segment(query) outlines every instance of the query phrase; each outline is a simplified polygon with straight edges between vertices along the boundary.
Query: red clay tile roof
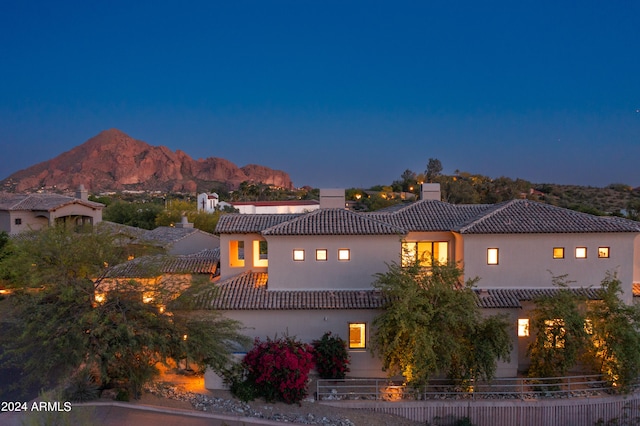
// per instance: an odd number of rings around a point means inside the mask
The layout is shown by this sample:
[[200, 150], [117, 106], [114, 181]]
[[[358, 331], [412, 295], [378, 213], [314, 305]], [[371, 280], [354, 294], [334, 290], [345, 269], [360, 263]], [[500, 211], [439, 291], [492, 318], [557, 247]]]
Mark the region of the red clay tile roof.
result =
[[216, 233], [225, 233], [229, 234], [246, 233], [259, 233], [263, 230], [289, 220], [297, 218], [301, 214], [250, 214], [230, 213], [221, 215], [218, 223], [216, 227]]
[[103, 208], [104, 204], [83, 200], [73, 197], [56, 194], [18, 194], [0, 193], [0, 210], [6, 210], [21, 211], [28, 210], [51, 211], [70, 204], [81, 204], [93, 208]]
[[308, 309], [312, 310], [325, 309], [381, 309], [385, 304], [385, 300], [380, 292], [372, 290], [344, 290], [284, 291], [267, 289], [267, 273], [254, 273], [249, 271], [220, 283], [196, 297], [195, 309], [238, 310], [297, 310]]

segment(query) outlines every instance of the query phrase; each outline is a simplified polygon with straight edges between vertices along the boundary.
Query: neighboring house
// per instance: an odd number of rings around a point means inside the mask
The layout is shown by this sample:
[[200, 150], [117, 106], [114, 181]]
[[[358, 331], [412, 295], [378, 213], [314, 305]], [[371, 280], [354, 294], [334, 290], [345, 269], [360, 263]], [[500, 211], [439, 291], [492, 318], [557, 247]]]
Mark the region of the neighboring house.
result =
[[234, 202], [230, 203], [232, 207], [236, 209], [243, 214], [281, 214], [302, 213], [320, 209], [320, 202], [316, 200], [289, 200], [287, 201], [260, 201]]
[[132, 243], [135, 244], [157, 246], [166, 250], [168, 254], [175, 255], [184, 255], [196, 253], [206, 249], [210, 249], [219, 247], [220, 243], [219, 237], [201, 230], [194, 228], [192, 223], [188, 223], [187, 218], [183, 217], [182, 222], [173, 226], [161, 226], [147, 232]]
[[[96, 302], [102, 302], [106, 293], [117, 288], [122, 289], [132, 290], [139, 294], [145, 303], [154, 301], [164, 305], [191, 285], [195, 278], [204, 281], [215, 282], [219, 276], [219, 267], [220, 253], [219, 248], [203, 250], [194, 254], [170, 256], [164, 255], [143, 256], [112, 267], [106, 271], [104, 276], [99, 278], [99, 284], [96, 289], [95, 296]], [[136, 282], [132, 287], [125, 284], [132, 281]]]
[[346, 339], [352, 359], [351, 376], [384, 376], [380, 363], [368, 353], [372, 322], [384, 304], [381, 295], [371, 287], [375, 274], [387, 270], [386, 263], [420, 260], [426, 268], [434, 262], [457, 262], [464, 267], [466, 278], [480, 277], [476, 291], [479, 306], [488, 314], [507, 313], [513, 325], [514, 348], [510, 363], [500, 363], [498, 376], [512, 376], [527, 367], [528, 317], [534, 297], [556, 291], [552, 284], [553, 276], [567, 275], [570, 285], [590, 299], [597, 298], [597, 288], [608, 271], [616, 272], [623, 284], [625, 301], [631, 304], [634, 286], [640, 284], [640, 223], [613, 217], [599, 217], [526, 200], [514, 200], [494, 205], [456, 205], [440, 202], [432, 184], [420, 201], [382, 212], [358, 213], [336, 208], [323, 209], [303, 214], [228, 214], [221, 217], [216, 230], [220, 235], [221, 281], [217, 284], [219, 297], [202, 294], [197, 306], [201, 309], [219, 309], [232, 318], [242, 321], [254, 336], [262, 338], [288, 333], [306, 341], [320, 338], [327, 330]]
[[75, 197], [66, 196], [57, 194], [20, 194], [0, 193], [0, 231], [4, 231], [10, 234], [17, 234], [24, 231], [40, 229], [60, 223], [79, 225], [90, 224], [94, 225], [102, 221], [102, 214], [103, 204], [94, 202], [88, 201], [86, 190], [81, 185]]

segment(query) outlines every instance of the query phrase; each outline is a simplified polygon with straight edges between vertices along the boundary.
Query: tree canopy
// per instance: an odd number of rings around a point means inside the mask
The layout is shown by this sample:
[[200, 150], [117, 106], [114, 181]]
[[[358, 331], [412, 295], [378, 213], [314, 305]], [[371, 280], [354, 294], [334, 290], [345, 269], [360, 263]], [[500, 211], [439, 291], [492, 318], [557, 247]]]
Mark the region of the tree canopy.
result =
[[96, 298], [96, 288], [101, 285], [107, 268], [123, 260], [125, 253], [109, 233], [93, 229], [77, 233], [59, 226], [43, 230], [30, 233], [10, 241], [11, 253], [0, 260], [0, 271], [8, 284], [16, 290], [12, 300], [16, 305], [14, 339], [7, 343], [3, 357], [3, 363], [21, 365], [25, 374], [25, 382], [39, 382], [45, 386], [59, 384], [68, 378], [89, 372], [94, 381], [104, 387], [124, 387], [130, 396], [135, 397], [140, 393], [142, 385], [157, 373], [156, 364], [182, 359], [188, 356], [193, 365], [201, 368], [207, 365], [217, 367], [225, 363], [231, 351], [248, 341], [239, 332], [240, 324], [213, 313], [210, 318], [198, 320], [169, 312], [162, 299], [144, 301], [142, 283], [131, 280], [113, 281], [101, 299]]
[[512, 347], [507, 320], [501, 316], [482, 318], [473, 290], [476, 280], [462, 281], [463, 270], [454, 265], [435, 265], [426, 271], [417, 264], [405, 267], [395, 264], [389, 264], [387, 272], [377, 274], [374, 286], [390, 300], [383, 313], [374, 319], [373, 352], [381, 357], [384, 369], [392, 376], [401, 373], [409, 384], [418, 386], [426, 382], [431, 376], [441, 373], [460, 381], [483, 378], [488, 380], [494, 376], [498, 359], [508, 360]]

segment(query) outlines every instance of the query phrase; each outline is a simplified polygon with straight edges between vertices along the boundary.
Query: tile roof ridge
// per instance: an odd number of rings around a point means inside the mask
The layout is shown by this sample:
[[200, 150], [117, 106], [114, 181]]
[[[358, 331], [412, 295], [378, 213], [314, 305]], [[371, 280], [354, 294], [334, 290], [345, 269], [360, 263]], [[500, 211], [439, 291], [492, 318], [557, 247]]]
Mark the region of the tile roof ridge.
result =
[[481, 222], [495, 215], [504, 210], [515, 202], [523, 200], [509, 200], [504, 202], [493, 205], [495, 207], [483, 211], [473, 218], [463, 224], [457, 228], [457, 232], [463, 233], [467, 230]]

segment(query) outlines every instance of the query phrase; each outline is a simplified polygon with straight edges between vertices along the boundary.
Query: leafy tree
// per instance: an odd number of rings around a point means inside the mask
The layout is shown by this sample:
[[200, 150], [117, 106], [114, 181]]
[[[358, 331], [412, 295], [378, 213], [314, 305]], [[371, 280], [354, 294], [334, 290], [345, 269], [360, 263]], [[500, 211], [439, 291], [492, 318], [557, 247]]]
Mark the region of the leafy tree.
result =
[[[88, 369], [96, 372], [97, 380], [104, 386], [125, 386], [129, 395], [138, 396], [144, 383], [156, 375], [156, 363], [187, 356], [199, 367], [206, 365], [219, 368], [235, 345], [247, 340], [238, 333], [240, 324], [220, 317], [209, 318], [207, 323], [198, 323], [178, 315], [170, 315], [158, 306], [164, 298], [159, 297], [156, 302], [144, 303], [141, 292], [141, 284], [133, 281], [112, 282], [103, 301], [96, 300], [96, 288], [103, 285], [102, 279], [108, 265], [115, 265], [124, 259], [125, 252], [104, 229], [75, 233], [61, 227], [53, 227], [23, 235], [20, 239], [12, 240], [12, 253], [0, 261], [0, 271], [10, 278], [10, 285], [17, 289], [15, 323], [19, 328], [17, 336], [7, 347], [3, 356], [3, 363], [22, 365], [26, 374], [25, 381], [52, 385]], [[170, 289], [159, 288], [158, 292], [168, 293]], [[193, 337], [185, 340], [184, 335]]]
[[333, 336], [331, 332], [326, 332], [320, 340], [315, 340], [312, 342], [314, 350], [314, 358], [316, 369], [320, 378], [325, 379], [344, 379], [346, 374], [349, 370], [350, 357], [347, 348], [346, 342], [338, 336]]
[[104, 209], [103, 214], [104, 220], [145, 229], [154, 229], [156, 226], [156, 219], [164, 209], [159, 204], [151, 203], [135, 203], [119, 201], [109, 205]]
[[575, 366], [583, 352], [587, 348], [588, 338], [585, 328], [585, 299], [569, 288], [565, 276], [553, 277], [553, 284], [558, 288], [554, 295], [544, 295], [534, 299], [536, 306], [532, 313], [531, 329], [534, 337], [528, 348], [531, 364], [529, 370], [529, 377], [555, 377], [564, 376], [571, 368]]
[[435, 158], [429, 158], [425, 173], [428, 182], [433, 182], [442, 172], [443, 168], [442, 164], [440, 160]]
[[590, 323], [592, 345], [589, 350], [590, 358], [594, 363], [595, 369], [602, 374], [607, 381], [625, 391], [629, 390], [640, 374], [640, 305], [628, 305], [619, 297], [622, 292], [621, 282], [615, 274], [608, 273], [601, 283], [601, 300], [590, 303], [587, 315]]
[[463, 271], [455, 265], [435, 265], [428, 270], [423, 270], [418, 263], [403, 268], [396, 263], [389, 265], [387, 273], [377, 273], [374, 285], [390, 300], [384, 312], [374, 319], [373, 352], [381, 357], [384, 368], [390, 375], [403, 374], [408, 383], [417, 386], [423, 384], [434, 374], [443, 373], [454, 379], [462, 381], [473, 379], [490, 379], [494, 376], [497, 360], [508, 360], [511, 349], [507, 320], [501, 316], [482, 318], [473, 288], [477, 279], [462, 282]]

